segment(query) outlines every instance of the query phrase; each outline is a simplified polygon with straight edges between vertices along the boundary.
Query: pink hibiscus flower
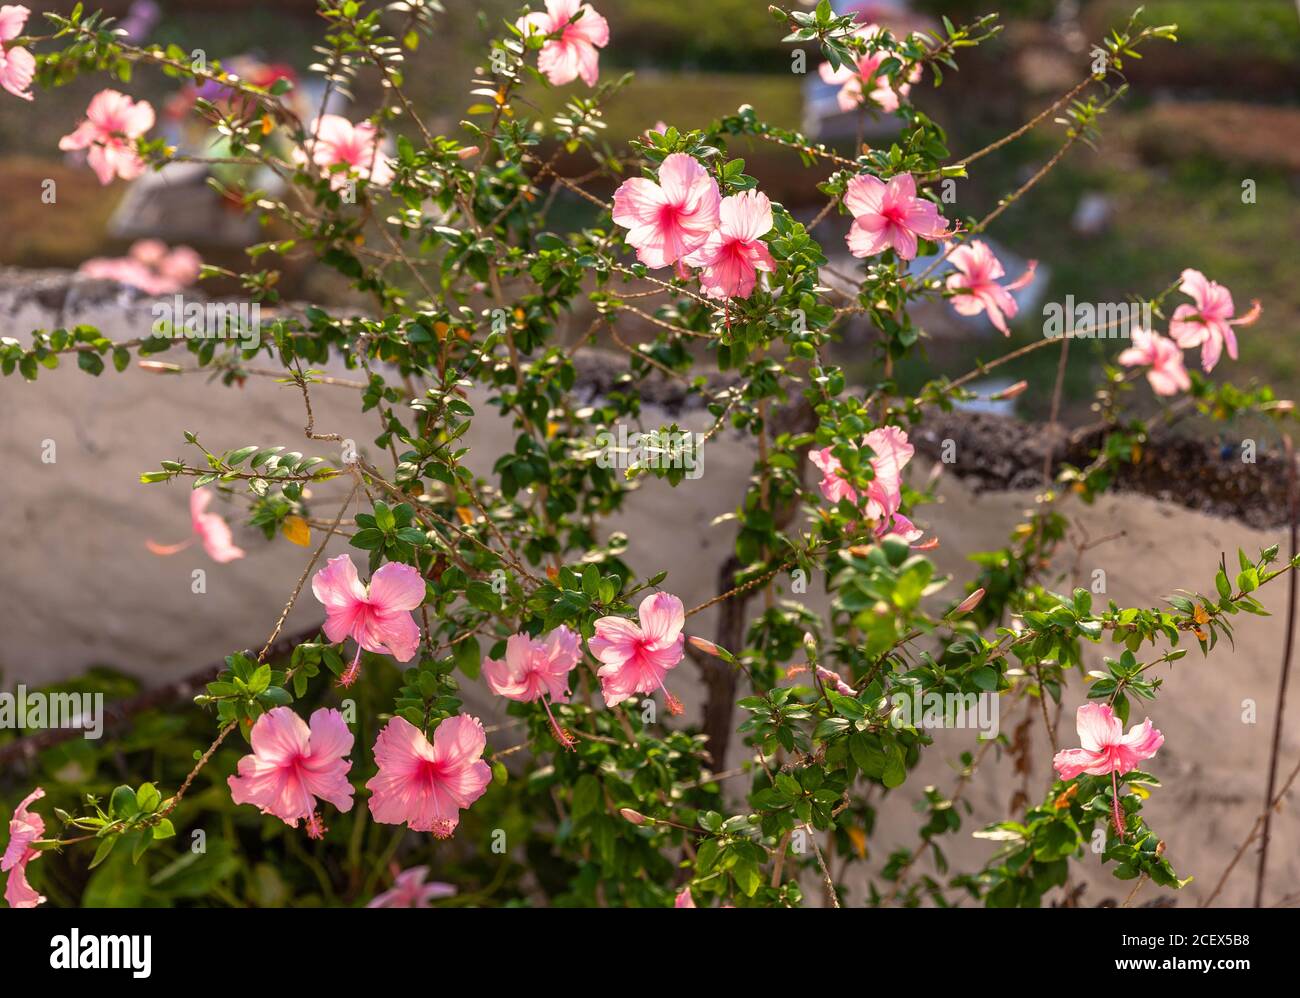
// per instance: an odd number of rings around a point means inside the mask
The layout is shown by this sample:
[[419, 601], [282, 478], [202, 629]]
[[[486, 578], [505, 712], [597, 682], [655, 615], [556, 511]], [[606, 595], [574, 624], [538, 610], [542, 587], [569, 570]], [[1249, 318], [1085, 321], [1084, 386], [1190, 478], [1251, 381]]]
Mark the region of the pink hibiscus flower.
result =
[[580, 639], [575, 632], [561, 624], [544, 639], [534, 639], [523, 633], [518, 633], [508, 638], [504, 661], [484, 659], [482, 670], [489, 688], [498, 695], [521, 702], [530, 702], [541, 699], [556, 738], [565, 748], [573, 748], [575, 743], [572, 737], [559, 726], [552, 713], [547, 698], [559, 702], [567, 702], [569, 695], [569, 674], [581, 658]]
[[196, 538], [201, 542], [207, 554], [217, 563], [227, 563], [245, 556], [245, 551], [234, 545], [232, 531], [225, 519], [218, 514], [205, 511], [212, 500], [212, 492], [205, 488], [191, 490], [190, 501], [190, 511], [193, 535], [189, 540], [171, 545], [162, 545], [146, 539], [146, 546], [151, 553], [162, 556], [172, 555], [189, 547]]
[[23, 5], [5, 5], [0, 7], [0, 87], [12, 94], [26, 100], [34, 100], [29, 88], [34, 77], [36, 64], [34, 56], [24, 47], [7, 45], [21, 35], [30, 11]]
[[331, 642], [341, 642], [350, 636], [358, 645], [355, 659], [340, 678], [342, 686], [350, 686], [359, 674], [362, 649], [379, 654], [390, 654], [399, 662], [411, 661], [419, 647], [420, 631], [410, 611], [419, 607], [424, 599], [426, 588], [420, 573], [414, 567], [394, 562], [386, 563], [373, 573], [368, 590], [360, 581], [350, 555], [344, 554], [330, 559], [313, 577], [312, 592], [326, 608], [327, 617], [323, 630]]
[[1154, 728], [1148, 718], [1140, 725], [1134, 725], [1125, 736], [1122, 723], [1108, 704], [1089, 703], [1077, 708], [1076, 725], [1082, 748], [1058, 751], [1052, 762], [1063, 780], [1070, 780], [1083, 773], [1091, 775], [1123, 774], [1136, 768], [1139, 762], [1154, 756], [1164, 741], [1162, 733]]
[[718, 226], [721, 197], [717, 183], [695, 159], [683, 153], [673, 153], [666, 157], [659, 168], [659, 183], [643, 178], [629, 178], [617, 190], [614, 197], [613, 222], [628, 229], [627, 242], [636, 249], [638, 259], [647, 266], [655, 269], [669, 266], [703, 246]]
[[[860, 106], [867, 96], [887, 113], [895, 112], [900, 105], [900, 98], [908, 95], [912, 84], [921, 80], [922, 68], [919, 64], [913, 67], [906, 81], [893, 86], [888, 76], [877, 76], [878, 69], [891, 55], [889, 51], [879, 50], [859, 57], [855, 66], [843, 65], [837, 70], [827, 61], [819, 65], [819, 75], [824, 82], [841, 87], [836, 99], [841, 112], [849, 112]], [[881, 33], [878, 25], [870, 25], [858, 32], [861, 38], [870, 39]], [[865, 89], [869, 83], [871, 90]]]
[[108, 185], [115, 176], [131, 181], [143, 173], [146, 165], [136, 152], [135, 141], [153, 127], [155, 120], [154, 108], [146, 101], [135, 102], [128, 96], [112, 89], [104, 89], [93, 97], [87, 109], [86, 117], [73, 132], [60, 139], [59, 148], [65, 151], [88, 149], [87, 160], [102, 185]]
[[1140, 762], [1154, 756], [1165, 740], [1162, 733], [1154, 728], [1148, 718], [1124, 735], [1123, 724], [1108, 704], [1089, 703], [1077, 708], [1076, 724], [1082, 748], [1058, 751], [1052, 762], [1063, 780], [1071, 780], [1083, 773], [1098, 776], [1110, 774], [1112, 778], [1112, 817], [1118, 835], [1123, 838], [1124, 824], [1118, 789], [1118, 776], [1135, 769]]
[[479, 719], [459, 714], [438, 724], [432, 745], [420, 730], [400, 716], [393, 717], [379, 734], [373, 750], [379, 773], [365, 784], [373, 793], [368, 805], [376, 822], [391, 824], [407, 823], [414, 831], [429, 831], [439, 838], [451, 837], [458, 823], [460, 810], [467, 808], [483, 794], [492, 777], [490, 767], [480, 759], [487, 742]]
[[1179, 290], [1193, 298], [1195, 305], [1181, 304], [1174, 310], [1169, 329], [1170, 335], [1180, 348], [1202, 347], [1201, 357], [1203, 370], [1209, 374], [1217, 363], [1226, 344], [1228, 355], [1235, 360], [1238, 356], [1236, 339], [1232, 326], [1252, 324], [1259, 316], [1262, 307], [1258, 301], [1253, 301], [1251, 311], [1240, 318], [1233, 319], [1235, 308], [1230, 291], [1216, 282], [1207, 280], [1201, 272], [1189, 268], [1182, 272]]
[[697, 906], [694, 901], [691, 893], [689, 887], [683, 887], [681, 891], [675, 896], [674, 908], [696, 908]]
[[1168, 396], [1190, 389], [1192, 383], [1185, 368], [1182, 350], [1175, 342], [1152, 331], [1140, 328], [1133, 328], [1131, 335], [1133, 345], [1119, 354], [1118, 361], [1122, 366], [1149, 366], [1147, 378], [1154, 392], [1159, 395]]
[[680, 714], [683, 709], [679, 700], [666, 690], [664, 683], [665, 675], [683, 659], [685, 638], [682, 632], [685, 618], [683, 603], [676, 595], [660, 592], [646, 597], [638, 607], [639, 625], [624, 617], [606, 616], [595, 621], [595, 635], [587, 642], [592, 654], [603, 663], [598, 672], [606, 705], [612, 707], [638, 693], [651, 693], [656, 689], [663, 690], [670, 714]]
[[393, 887], [373, 898], [365, 907], [370, 908], [429, 908], [431, 900], [453, 896], [458, 892], [454, 885], [438, 882], [425, 883], [429, 867], [420, 865], [413, 867], [396, 874]]
[[40, 852], [30, 846], [32, 842], [43, 837], [45, 832], [45, 823], [40, 815], [27, 809], [32, 802], [43, 797], [46, 793], [38, 786], [18, 805], [9, 823], [9, 840], [0, 863], [0, 871], [8, 873], [4, 897], [12, 908], [33, 908], [47, 900], [28, 884], [26, 876], [26, 865], [40, 856]]
[[683, 259], [687, 266], [703, 268], [700, 277], [701, 288], [708, 297], [719, 299], [735, 297], [748, 298], [756, 283], [757, 271], [771, 272], [775, 271], [775, 262], [767, 246], [761, 239], [774, 226], [769, 197], [756, 191], [747, 191], [740, 194], [722, 198], [719, 208], [720, 224], [709, 236], [704, 244]]
[[1033, 278], [1037, 261], [1029, 261], [1026, 271], [1015, 281], [1004, 286], [996, 282], [1005, 275], [1004, 268], [987, 245], [983, 241], [975, 240], [953, 250], [949, 258], [957, 271], [947, 278], [947, 288], [955, 293], [951, 299], [954, 309], [961, 315], [972, 316], [986, 310], [991, 323], [1006, 336], [1011, 335], [1003, 315], [1010, 319], [1018, 313], [1018, 304], [1009, 292], [1026, 286]]
[[[864, 443], [874, 452], [869, 462], [875, 474], [866, 491], [866, 516], [888, 526], [886, 531], [907, 534], [915, 531], [914, 524], [897, 513], [901, 504], [901, 472], [914, 454], [914, 447], [909, 443], [907, 433], [894, 425], [874, 429], [865, 436]], [[824, 473], [818, 487], [828, 502], [836, 503], [845, 498], [859, 504], [859, 494], [843, 476], [841, 463], [829, 447], [809, 452], [809, 460]]]
[[352, 807], [353, 788], [346, 777], [353, 763], [345, 758], [352, 749], [354, 738], [339, 710], [320, 708], [311, 715], [310, 727], [289, 707], [276, 707], [259, 717], [253, 726], [250, 739], [253, 752], [239, 760], [237, 774], [228, 777], [233, 803], [256, 805], [263, 814], [271, 814], [292, 827], [301, 819], [306, 821], [309, 837], [321, 838], [326, 830], [316, 810], [316, 798], [328, 801], [346, 814]]
[[609, 40], [608, 22], [589, 4], [584, 4], [577, 0], [546, 0], [546, 12], [533, 12], [519, 19], [515, 25], [525, 35], [550, 35], [560, 33], [558, 38], [545, 41], [539, 53], [538, 68], [553, 86], [566, 85], [579, 77], [591, 88], [597, 84], [599, 73], [597, 49], [605, 47]]
[[[311, 123], [305, 143], [311, 154], [310, 159], [330, 181], [331, 188], [336, 191], [343, 189], [351, 178], [360, 178], [381, 186], [390, 183], [394, 174], [389, 162], [377, 145], [378, 139], [377, 129], [373, 123], [366, 121], [355, 124], [340, 115], [325, 114]], [[293, 156], [295, 164], [304, 165], [308, 162], [308, 154], [302, 148], [295, 148]], [[345, 166], [346, 170], [334, 171], [335, 166]]]
[[125, 257], [116, 258], [96, 257], [83, 262], [78, 269], [78, 274], [86, 277], [112, 280], [137, 288], [149, 295], [171, 294], [191, 285], [198, 278], [202, 265], [200, 256], [189, 246], [179, 246], [171, 250], [158, 239], [145, 239], [133, 243]]
[[947, 223], [933, 203], [916, 195], [915, 181], [910, 174], [899, 174], [886, 183], [871, 175], [856, 175], [848, 181], [843, 201], [855, 217], [847, 239], [851, 255], [861, 258], [876, 255], [892, 247], [900, 258], [910, 260], [916, 256], [918, 238], [937, 240], [948, 236]]

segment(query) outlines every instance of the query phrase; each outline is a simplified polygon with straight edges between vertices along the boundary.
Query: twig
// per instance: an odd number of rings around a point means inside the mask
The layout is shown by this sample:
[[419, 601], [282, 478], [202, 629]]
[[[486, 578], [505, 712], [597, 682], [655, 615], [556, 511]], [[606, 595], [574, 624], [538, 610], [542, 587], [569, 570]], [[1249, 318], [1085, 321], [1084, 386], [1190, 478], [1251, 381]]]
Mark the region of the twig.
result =
[[[1285, 712], [1286, 697], [1295, 635], [1297, 591], [1296, 574], [1292, 572], [1288, 580], [1288, 615], [1279, 683], [1275, 720], [1270, 755], [1261, 840], [1253, 907], [1261, 908], [1265, 880], [1273, 809], [1269, 804], [1273, 799]], [[1284, 434], [1287, 468], [1288, 501], [1290, 517], [1290, 561], [1295, 561], [1300, 531], [1300, 504], [1297, 500], [1296, 468], [1293, 442], [1290, 434]]]

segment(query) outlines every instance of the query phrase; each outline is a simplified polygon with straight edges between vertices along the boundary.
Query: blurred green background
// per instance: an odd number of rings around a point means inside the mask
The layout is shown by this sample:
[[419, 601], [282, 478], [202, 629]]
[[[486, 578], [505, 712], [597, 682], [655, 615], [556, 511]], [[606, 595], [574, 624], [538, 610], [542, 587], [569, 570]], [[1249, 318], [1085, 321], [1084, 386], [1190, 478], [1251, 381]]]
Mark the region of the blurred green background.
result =
[[[1032, 195], [1006, 213], [989, 233], [999, 248], [1040, 262], [1049, 278], [1040, 300], [1117, 301], [1167, 286], [1185, 266], [1195, 267], [1231, 289], [1241, 313], [1258, 297], [1266, 308], [1260, 323], [1242, 332], [1242, 364], [1223, 368], [1235, 380], [1266, 379], [1286, 396], [1300, 388], [1300, 355], [1292, 334], [1300, 317], [1300, 255], [1292, 249], [1300, 227], [1300, 20], [1294, 0], [1156, 0], [1145, 5], [1144, 22], [1179, 24], [1179, 44], [1156, 43], [1124, 68], [1132, 92], [1103, 122], [1103, 138], [1095, 149], [1078, 148]], [[597, 5], [611, 24], [612, 44], [601, 54], [604, 78], [634, 70], [638, 79], [607, 106], [608, 138], [611, 147], [664, 119], [680, 127], [699, 126], [748, 102], [773, 124], [800, 128], [819, 59], [811, 57], [805, 77], [791, 73], [791, 52], [762, 0], [714, 0], [706, 9], [685, 0], [605, 0]], [[912, 96], [947, 129], [955, 156], [976, 149], [1024, 121], [1086, 73], [1089, 46], [1132, 13], [1134, 0], [915, 0], [839, 0], [836, 7], [912, 26], [937, 26], [941, 14], [960, 22], [996, 9], [1005, 28], [993, 41], [964, 53], [961, 68], [940, 91], [923, 82]], [[59, 180], [60, 208], [53, 213], [35, 197], [8, 196], [0, 236], [0, 264], [73, 267], [90, 256], [119, 253], [128, 243], [108, 236], [105, 225], [125, 185], [99, 188], [87, 170], [65, 165], [56, 145], [102, 82], [90, 81], [39, 97], [35, 109], [18, 100], [0, 100], [0, 190], [35, 191], [46, 176]], [[147, 39], [220, 58], [246, 53], [306, 71], [320, 27], [313, 0], [161, 0]], [[407, 60], [410, 87], [431, 126], [453, 134], [472, 98], [468, 81], [493, 34], [523, 6], [509, 0], [456, 1], [440, 18], [442, 29]], [[1062, 128], [1050, 122], [981, 162], [975, 176], [959, 185], [954, 214], [980, 217], [1053, 153]], [[904, 383], [918, 382], [935, 366], [953, 370], [1005, 347], [981, 324], [958, 324], [943, 308], [925, 316], [927, 353], [898, 373]], [[810, 176], [792, 155], [743, 144], [734, 149], [773, 197], [807, 218], [821, 207]], [[176, 92], [174, 83], [144, 69], [128, 88], [161, 109]], [[525, 97], [545, 113], [558, 111], [571, 90], [531, 86]], [[307, 275], [289, 290], [323, 299], [343, 290]], [[1082, 400], [1094, 373], [1086, 364], [1072, 364], [1069, 397]], [[588, 218], [584, 205], [561, 197], [555, 218], [575, 224]], [[1085, 200], [1104, 222], [1086, 235], [1074, 224]], [[1025, 312], [1016, 324], [1017, 341], [1040, 335], [1041, 319]], [[1007, 373], [1017, 378], [1056, 362], [1040, 354]], [[133, 12], [132, 0], [112, 0], [104, 9], [123, 18]], [[359, 110], [369, 111], [378, 98], [363, 85], [356, 96]], [[1085, 345], [1097, 360], [1118, 351], [1114, 342]], [[40, 9], [69, 9], [72, 3], [36, 3], [30, 30], [37, 30]], [[839, 228], [818, 232], [827, 247], [839, 251]], [[1244, 180], [1255, 183], [1256, 203], [1241, 203]], [[1027, 397], [1021, 406], [1033, 415], [1037, 402]], [[887, 131], [869, 139], [887, 143]]]

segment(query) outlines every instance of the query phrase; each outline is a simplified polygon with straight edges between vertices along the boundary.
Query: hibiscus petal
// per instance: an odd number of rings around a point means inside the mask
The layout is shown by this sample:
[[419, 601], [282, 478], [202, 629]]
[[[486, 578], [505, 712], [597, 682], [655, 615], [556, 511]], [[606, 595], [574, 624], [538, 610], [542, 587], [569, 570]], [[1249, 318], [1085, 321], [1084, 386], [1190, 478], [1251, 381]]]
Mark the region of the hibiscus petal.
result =
[[594, 46], [603, 47], [608, 44], [610, 35], [608, 21], [589, 4], [584, 4], [581, 8], [582, 16], [572, 24], [569, 30], [571, 34], [585, 41]]
[[902, 173], [891, 178], [887, 185], [886, 200], [895, 203], [902, 203], [916, 198], [915, 180], [910, 173]]
[[0, 86], [11, 94], [29, 101], [34, 99], [30, 87], [35, 74], [36, 66], [35, 57], [25, 48], [11, 48], [4, 54], [3, 64], [0, 68]]
[[668, 202], [675, 204], [685, 204], [699, 185], [707, 185], [711, 180], [705, 168], [693, 157], [684, 153], [673, 153], [665, 158], [659, 169], [659, 183]]
[[443, 764], [443, 768], [465, 766], [478, 759], [486, 746], [486, 737], [481, 723], [477, 718], [461, 714], [447, 719], [440, 723], [434, 733], [433, 748], [434, 758]]
[[1101, 751], [1119, 742], [1123, 733], [1122, 724], [1109, 706], [1097, 703], [1088, 703], [1079, 707], [1076, 713], [1076, 726], [1083, 748], [1093, 752]]
[[365, 602], [367, 593], [360, 581], [350, 555], [342, 554], [328, 560], [327, 565], [315, 574], [312, 581], [312, 590], [317, 599], [330, 611], [354, 610], [356, 604]]
[[424, 600], [426, 589], [425, 583], [418, 570], [408, 564], [388, 562], [375, 571], [370, 582], [368, 600], [373, 607], [384, 613], [417, 609]]
[[680, 634], [685, 620], [683, 603], [677, 596], [664, 592], [658, 592], [647, 597], [639, 604], [638, 617], [646, 640], [660, 646], [673, 642]]
[[1073, 779], [1082, 773], [1105, 763], [1105, 756], [1101, 754], [1082, 748], [1061, 750], [1054, 756], [1053, 764], [1062, 779], [1067, 780]]
[[301, 756], [308, 754], [310, 731], [307, 725], [298, 714], [288, 707], [276, 707], [264, 714], [254, 723], [250, 738], [253, 753], [259, 760], [276, 764], [289, 764]]
[[313, 761], [343, 758], [351, 752], [354, 742], [354, 737], [342, 715], [337, 709], [321, 708], [313, 712], [309, 720], [310, 734], [310, 756]]
[[667, 200], [663, 191], [657, 183], [645, 178], [629, 178], [620, 185], [614, 196], [613, 219], [615, 223], [628, 228], [655, 223]]
[[30, 12], [25, 6], [17, 5], [0, 6], [0, 42], [8, 42], [18, 37], [22, 32]]
[[633, 655], [643, 636], [640, 628], [633, 622], [624, 617], [608, 616], [597, 620], [594, 625], [595, 633], [588, 642], [588, 646], [594, 656], [601, 662], [614, 665], [619, 665]]
[[891, 243], [888, 233], [888, 228], [882, 227], [875, 231], [870, 230], [863, 222], [870, 221], [870, 216], [860, 219], [855, 219], [847, 235], [846, 240], [851, 255], [861, 258], [877, 255], [889, 247]]
[[845, 205], [855, 218], [865, 215], [876, 215], [880, 213], [886, 185], [876, 177], [868, 175], [856, 175], [848, 181], [843, 199]]
[[365, 630], [360, 642], [366, 650], [379, 653], [387, 652], [400, 662], [410, 661], [418, 650], [421, 635], [419, 627], [409, 611], [403, 610], [387, 613], [372, 608], [366, 616]]
[[1153, 757], [1164, 742], [1164, 737], [1160, 730], [1154, 729], [1151, 720], [1147, 718], [1139, 725], [1134, 725], [1121, 741], [1121, 752], [1131, 764], [1125, 768], [1133, 768], [1137, 762]]
[[[12, 908], [33, 908], [46, 901], [46, 897], [40, 894], [31, 887], [26, 877], [26, 862], [17, 866], [9, 872], [4, 893], [5, 899]], [[33, 852], [32, 856], [39, 855]]]
[[744, 242], [755, 241], [772, 229], [773, 221], [770, 200], [766, 195], [756, 191], [748, 191], [722, 199], [720, 206], [720, 227], [723, 234]]
[[1196, 270], [1189, 268], [1182, 271], [1179, 289], [1182, 293], [1189, 295], [1197, 304], [1197, 310], [1203, 310], [1205, 304], [1209, 298], [1209, 283], [1203, 274]]

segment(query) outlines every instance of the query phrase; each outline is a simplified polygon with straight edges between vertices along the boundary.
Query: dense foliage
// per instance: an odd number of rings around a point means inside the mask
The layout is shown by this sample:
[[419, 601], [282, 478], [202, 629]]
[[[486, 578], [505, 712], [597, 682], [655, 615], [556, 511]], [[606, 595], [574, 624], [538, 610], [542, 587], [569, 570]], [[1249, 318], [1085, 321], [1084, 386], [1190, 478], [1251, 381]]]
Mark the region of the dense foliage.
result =
[[[603, 113], [632, 79], [599, 80], [599, 58], [620, 43], [592, 6], [561, 0], [498, 30], [455, 137], [432, 134], [403, 89], [403, 65], [440, 21], [435, 0], [404, 0], [386, 7], [322, 0], [318, 72], [332, 94], [349, 95], [361, 75], [382, 81], [383, 102], [361, 120], [298, 115], [287, 78], [255, 84], [179, 49], [129, 44], [106, 18], [77, 10], [37, 37], [3, 11], [6, 87], [16, 95], [100, 74], [126, 89], [137, 70], [160, 72], [191, 88], [193, 114], [221, 142], [221, 192], [266, 219], [274, 238], [249, 248], [246, 271], [204, 268], [253, 302], [279, 305], [277, 261], [307, 256], [330, 266], [370, 300], [367, 310], [280, 310], [257, 330], [185, 329], [182, 318], [125, 343], [83, 326], [0, 341], [0, 368], [29, 381], [70, 358], [94, 376], [183, 350], [229, 385], [268, 365], [301, 391], [307, 439], [227, 447], [215, 428], [184, 434], [192, 457], [145, 472], [145, 487], [182, 480], [196, 490], [195, 531], [217, 562], [240, 557], [210, 494], [234, 493], [286, 559], [314, 550], [289, 601], [318, 598], [328, 623], [278, 657], [279, 623], [260, 652], [234, 650], [190, 718], [149, 713], [116, 747], [153, 780], [112, 788], [95, 746], [71, 743], [44, 757], [46, 781], [80, 786], [23, 802], [11, 825], [9, 901], [28, 904], [41, 892], [60, 903], [366, 903], [389, 884], [389, 863], [431, 865], [463, 890], [445, 903], [798, 906], [813, 883], [826, 903], [1038, 905], [1075, 862], [1107, 864], [1119, 879], [1181, 885], [1144, 813], [1160, 746], [1157, 667], [1214, 647], [1245, 615], [1265, 612], [1256, 592], [1291, 568], [1274, 547], [1207, 570], [1207, 591], [1176, 594], [1156, 607], [1122, 607], [1086, 589], [1057, 593], [1070, 504], [1090, 504], [1145, 447], [1152, 425], [1187, 416], [1292, 418], [1266, 388], [1239, 389], [1208, 377], [1257, 310], [1238, 317], [1228, 291], [1190, 269], [1134, 302], [1168, 325], [1169, 337], [1139, 328], [1095, 396], [1103, 440], [1090, 464], [1062, 467], [1004, 548], [979, 555], [969, 579], [940, 578], [925, 551], [945, 530], [903, 471], [927, 416], [978, 396], [972, 385], [1001, 362], [903, 395], [892, 372], [921, 348], [912, 305], [937, 298], [1004, 331], [1018, 287], [979, 236], [1077, 144], [1092, 142], [1137, 50], [1173, 39], [1173, 27], [1118, 26], [1074, 87], [1028, 125], [1059, 121], [1060, 151], [984, 217], [954, 218], [941, 192], [1003, 142], [957, 159], [940, 127], [908, 101], [911, 89], [947, 81], [960, 53], [998, 31], [995, 17], [901, 35], [832, 12], [772, 9], [774, 40], [818, 50], [848, 112], [897, 119], [892, 139], [839, 152], [769, 124], [749, 105], [699, 131], [662, 124], [620, 150], [602, 140]], [[880, 794], [899, 788], [958, 706], [991, 697], [1003, 714], [1041, 715], [1055, 750], [1047, 706], [1087, 682], [1078, 748], [1059, 747], [1056, 782], [1018, 818], [978, 833], [994, 841], [984, 869], [948, 872], [941, 841], [963, 827], [962, 793], [991, 749], [1011, 746], [1008, 730], [974, 744], [952, 789], [928, 789], [915, 850], [880, 856], [867, 847]], [[687, 608], [670, 590], [697, 565], [631, 564], [608, 519], [648, 476], [691, 489], [690, 462], [740, 432], [754, 443], [750, 484], [718, 531], [734, 531], [734, 551], [715, 599]], [[855, 260], [851, 292], [832, 288], [827, 251], [728, 150], [744, 138], [833, 171], [818, 187]], [[66, 140], [107, 183], [168, 164], [179, 152], [151, 134], [152, 108], [106, 89]], [[641, 384], [668, 377], [704, 403], [714, 423], [700, 440], [669, 424], [632, 458], [606, 442], [642, 425]], [[315, 422], [312, 396], [343, 389], [323, 369], [340, 362], [353, 371], [378, 434], [358, 444]], [[514, 430], [487, 479], [467, 471], [463, 440], [479, 408], [494, 409]], [[874, 329], [872, 380], [852, 386], [830, 349], [850, 320]], [[586, 345], [617, 349], [627, 365], [615, 388], [587, 401], [574, 357]], [[490, 738], [461, 707], [466, 682], [511, 699], [511, 723]], [[379, 903], [424, 903], [447, 893], [408, 869]], [[596, 209], [594, 224], [566, 232], [547, 220], [558, 195]], [[681, 704], [673, 669], [692, 661], [703, 674], [709, 702]], [[529, 93], [564, 87], [564, 112], [537, 119]], [[1105, 320], [1026, 347], [1067, 352], [1070, 339], [1107, 333]], [[829, 595], [824, 617], [786, 596], [811, 583]], [[356, 555], [320, 562], [325, 542], [346, 534]], [[583, 301], [596, 312], [589, 328], [572, 330], [566, 317]], [[842, 883], [861, 869], [871, 893], [851, 898]], [[339, 508], [317, 500], [325, 482], [344, 485]], [[1106, 651], [1104, 671], [1086, 672], [1090, 645]], [[715, 608], [717, 632], [700, 634], [696, 615]], [[1183, 347], [1200, 347], [1203, 372], [1184, 367]], [[279, 178], [275, 191], [254, 187], [257, 166]], [[562, 172], [580, 155], [592, 163], [583, 178]], [[926, 852], [946, 874], [915, 875]], [[212, 743], [187, 755], [197, 724]], [[268, 839], [286, 862], [258, 859]]]

